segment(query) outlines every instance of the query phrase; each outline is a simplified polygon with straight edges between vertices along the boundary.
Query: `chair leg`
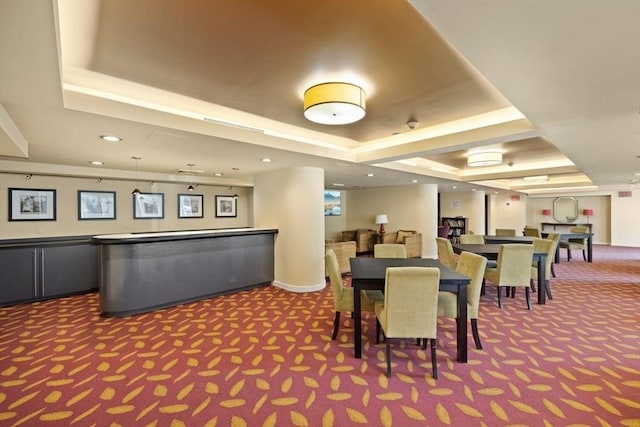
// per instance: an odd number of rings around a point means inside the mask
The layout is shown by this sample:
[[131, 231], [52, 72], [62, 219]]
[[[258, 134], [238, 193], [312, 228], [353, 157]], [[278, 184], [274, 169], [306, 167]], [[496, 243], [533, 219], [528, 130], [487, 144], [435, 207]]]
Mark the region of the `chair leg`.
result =
[[533, 279], [530, 279], [530, 288], [532, 292], [536, 292], [536, 290], [535, 283]]
[[567, 249], [567, 261], [570, 261], [571, 259], [571, 250], [569, 249]]
[[[432, 365], [433, 375], [434, 379], [438, 379], [437, 363], [436, 354], [436, 339], [435, 338], [431, 339], [430, 338], [431, 346], [431, 351]], [[426, 339], [425, 337], [425, 341], [426, 343]]]
[[525, 289], [525, 291], [526, 301], [528, 310], [532, 310], [531, 302], [530, 297], [530, 290], [527, 286]]
[[340, 312], [338, 311], [336, 311], [334, 319], [333, 330], [332, 336], [332, 340], [335, 340], [337, 336], [340, 322]]
[[379, 342], [381, 327], [381, 326], [378, 319], [376, 319], [376, 344], [379, 344], [380, 340]]
[[481, 288], [481, 296], [484, 296], [485, 294], [485, 280], [483, 277]]
[[499, 285], [497, 288], [497, 295], [499, 308], [502, 309], [501, 293], [501, 289]]
[[553, 300], [553, 298], [550, 287], [550, 282], [549, 280], [545, 280], [546, 289], [546, 293], [547, 297], [551, 300]]
[[473, 336], [475, 345], [477, 349], [482, 350], [482, 345], [481, 343], [479, 334], [478, 329], [477, 319], [471, 319], [471, 323]]
[[386, 350], [387, 370], [387, 377], [390, 378], [391, 376], [391, 356], [389, 339], [387, 337], [386, 342]]
[[517, 287], [511, 287], [510, 292], [510, 294], [511, 298], [515, 298], [516, 288]]
[[585, 250], [583, 248], [582, 252], [583, 256], [583, 260], [586, 262], [587, 261], [586, 254]]
[[556, 275], [554, 269], [554, 264], [556, 263], [551, 263], [551, 271], [552, 277], [554, 277], [555, 279]]

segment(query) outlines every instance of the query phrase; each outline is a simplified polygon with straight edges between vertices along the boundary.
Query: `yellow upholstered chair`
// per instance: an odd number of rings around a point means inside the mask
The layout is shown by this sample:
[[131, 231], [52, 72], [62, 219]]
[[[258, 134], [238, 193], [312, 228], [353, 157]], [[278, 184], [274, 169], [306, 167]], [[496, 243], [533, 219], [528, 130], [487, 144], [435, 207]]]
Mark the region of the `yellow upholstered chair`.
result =
[[384, 302], [375, 303], [375, 311], [378, 323], [384, 333], [386, 340], [387, 377], [391, 377], [391, 363], [390, 338], [416, 338], [425, 340], [430, 339], [433, 376], [437, 380], [436, 340], [437, 334], [437, 306], [440, 272], [438, 268], [432, 267], [389, 267], [386, 271]]
[[[467, 315], [471, 322], [473, 337], [477, 349], [482, 349], [482, 345], [480, 339], [477, 324], [482, 283], [487, 261], [485, 257], [469, 252], [462, 252], [458, 259], [456, 271], [466, 276], [471, 280], [467, 288]], [[457, 294], [450, 292], [443, 291], [438, 293], [438, 316], [453, 318], [457, 318]]]
[[[582, 250], [583, 258], [586, 262], [586, 258], [587, 238], [581, 238], [577, 239], [570, 239], [567, 241], [559, 241], [560, 248], [564, 248], [567, 249], [567, 260], [570, 261], [571, 259], [571, 250], [574, 249], [578, 250]], [[569, 228], [569, 233], [589, 233], [589, 228], [584, 226], [573, 226]]]
[[463, 234], [459, 236], [459, 242], [462, 244], [484, 244], [485, 242], [484, 237], [483, 235], [469, 234]]
[[560, 241], [560, 234], [558, 233], [552, 232], [548, 234], [546, 238], [555, 242], [554, 249], [554, 251], [551, 263], [551, 269], [550, 267], [551, 274], [554, 278], [556, 277], [554, 269], [555, 259], [555, 253], [557, 252], [559, 243]]
[[387, 244], [378, 244], [374, 245], [374, 258], [407, 258], [407, 252], [405, 244], [385, 243]]
[[504, 229], [498, 228], [497, 230], [496, 228], [495, 235], [498, 236], [516, 236], [516, 230], [514, 229]]
[[525, 236], [529, 236], [539, 238], [541, 238], [540, 230], [537, 227], [533, 226], [525, 226], [523, 230], [523, 235]]
[[[556, 249], [556, 241], [549, 239], [541, 239], [535, 238], [533, 242], [534, 252], [546, 252], [546, 260], [544, 269], [545, 273], [545, 277], [543, 279], [545, 282], [546, 294], [551, 300], [552, 298], [550, 287], [551, 268]], [[532, 262], [531, 273], [532, 283], [536, 280], [540, 281], [538, 275], [537, 262]]]
[[456, 260], [451, 243], [447, 238], [436, 237], [437, 248], [438, 256], [439, 261], [443, 264], [450, 268], [455, 269], [456, 267]]
[[[353, 312], [354, 308], [354, 292], [353, 288], [344, 286], [339, 268], [338, 260], [333, 250], [328, 250], [325, 255], [326, 270], [328, 271], [332, 289], [335, 313], [334, 324], [332, 336], [332, 340], [336, 340], [340, 322], [340, 312]], [[373, 312], [375, 303], [385, 299], [381, 291], [362, 291], [362, 306], [361, 304], [362, 311], [368, 311]]]
[[527, 307], [531, 311], [530, 291], [531, 281], [531, 268], [534, 248], [532, 244], [502, 244], [499, 250], [496, 268], [486, 268], [484, 275], [486, 279], [494, 283], [497, 287], [498, 305], [502, 309], [501, 292], [501, 288], [504, 287], [510, 288], [515, 287], [525, 287], [525, 291]]

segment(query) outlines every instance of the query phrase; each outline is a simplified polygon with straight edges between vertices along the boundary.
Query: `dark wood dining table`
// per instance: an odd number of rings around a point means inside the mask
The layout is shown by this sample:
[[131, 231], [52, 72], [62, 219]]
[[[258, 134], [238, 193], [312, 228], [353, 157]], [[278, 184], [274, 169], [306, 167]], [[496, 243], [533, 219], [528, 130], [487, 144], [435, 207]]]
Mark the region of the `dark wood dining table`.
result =
[[[451, 244], [455, 253], [460, 254], [465, 251], [475, 253], [483, 256], [490, 260], [497, 260], [499, 251], [502, 244], [490, 243], [492, 244]], [[538, 300], [538, 304], [546, 304], [546, 297], [547, 293], [546, 284], [546, 275], [545, 273], [547, 252], [533, 252], [533, 260], [537, 260], [538, 287], [537, 292]]]
[[384, 291], [387, 267], [407, 267], [411, 266], [424, 267], [437, 267], [440, 271], [440, 283], [439, 290], [456, 293], [458, 302], [456, 324], [457, 360], [463, 363], [467, 363], [467, 287], [471, 279], [433, 259], [415, 258], [402, 259], [357, 257], [350, 259], [351, 275], [351, 280], [354, 291], [354, 352], [356, 358], [361, 358], [362, 346], [361, 301], [361, 290], [380, 290]]
[[[592, 239], [593, 233], [580, 233], [560, 232], [560, 241], [567, 241], [570, 239], [587, 239], [587, 262], [592, 262]], [[560, 245], [557, 246], [554, 262], [559, 264], [560, 260]], [[542, 237], [545, 238], [551, 233], [544, 231], [540, 233]]]

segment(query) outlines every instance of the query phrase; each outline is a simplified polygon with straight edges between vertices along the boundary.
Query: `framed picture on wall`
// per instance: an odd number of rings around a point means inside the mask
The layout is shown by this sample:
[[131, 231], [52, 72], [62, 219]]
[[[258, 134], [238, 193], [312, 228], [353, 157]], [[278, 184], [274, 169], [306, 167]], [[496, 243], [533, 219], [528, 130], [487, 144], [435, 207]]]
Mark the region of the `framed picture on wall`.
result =
[[52, 189], [31, 189], [9, 188], [9, 221], [56, 221], [56, 190]]
[[159, 219], [164, 218], [164, 193], [141, 193], [133, 195], [134, 207], [134, 219]]
[[237, 215], [236, 209], [237, 205], [237, 196], [229, 196], [215, 195], [216, 211], [216, 217], [236, 217]]
[[88, 191], [78, 190], [78, 220], [99, 220], [104, 219], [111, 220], [116, 218], [116, 193], [108, 191]]
[[203, 211], [204, 207], [203, 202], [203, 195], [179, 194], [178, 197], [178, 218], [203, 218]]
[[324, 190], [324, 216], [341, 216], [341, 192], [334, 190]]

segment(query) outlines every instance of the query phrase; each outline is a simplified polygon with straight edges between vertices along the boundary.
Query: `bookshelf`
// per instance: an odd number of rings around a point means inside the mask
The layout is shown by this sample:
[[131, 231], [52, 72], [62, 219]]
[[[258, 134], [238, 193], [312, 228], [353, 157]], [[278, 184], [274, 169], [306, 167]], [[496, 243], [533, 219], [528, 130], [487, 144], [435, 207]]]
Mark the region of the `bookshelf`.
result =
[[458, 241], [460, 234], [466, 234], [467, 227], [466, 223], [467, 219], [463, 217], [442, 217], [442, 225], [449, 225], [450, 229], [449, 230], [448, 238], [453, 241]]

